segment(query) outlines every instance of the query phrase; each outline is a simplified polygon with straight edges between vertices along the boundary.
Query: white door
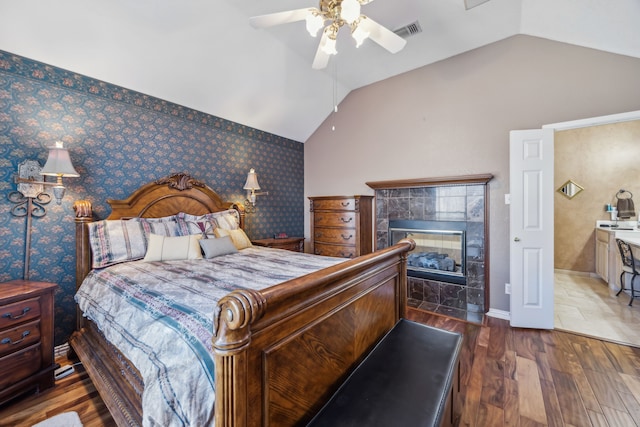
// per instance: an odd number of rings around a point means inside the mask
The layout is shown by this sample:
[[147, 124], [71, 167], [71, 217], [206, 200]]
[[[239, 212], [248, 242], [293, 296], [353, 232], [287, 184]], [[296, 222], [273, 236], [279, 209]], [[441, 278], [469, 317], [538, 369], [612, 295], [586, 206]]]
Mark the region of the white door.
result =
[[554, 251], [553, 180], [554, 164], [553, 129], [510, 131], [510, 192], [511, 196], [510, 213], [510, 279], [511, 285], [510, 320], [511, 326], [545, 329], [553, 329], [554, 321]]

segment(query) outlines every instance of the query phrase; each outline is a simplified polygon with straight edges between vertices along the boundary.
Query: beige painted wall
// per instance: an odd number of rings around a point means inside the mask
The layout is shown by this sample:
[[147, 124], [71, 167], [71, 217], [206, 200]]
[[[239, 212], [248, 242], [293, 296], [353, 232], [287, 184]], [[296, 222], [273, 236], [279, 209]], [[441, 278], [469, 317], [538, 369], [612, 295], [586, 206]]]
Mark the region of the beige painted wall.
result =
[[[509, 130], [534, 129], [546, 124], [632, 111], [640, 109], [640, 60], [528, 36], [516, 36], [351, 92], [340, 105], [339, 112], [330, 116], [305, 144], [305, 196], [375, 194], [364, 182], [370, 181], [490, 173], [496, 177], [490, 182], [490, 308], [509, 311], [509, 298], [504, 293], [504, 284], [509, 281], [509, 209], [504, 203], [504, 194], [509, 192]], [[305, 214], [306, 238], [309, 232], [308, 199]]]
[[595, 236], [594, 227], [597, 220], [610, 220], [610, 215], [604, 211], [604, 205], [610, 203], [615, 206], [617, 193], [621, 188], [632, 192], [637, 213], [640, 206], [640, 120], [619, 123], [555, 132], [555, 157], [554, 180], [556, 189], [570, 179], [585, 189], [571, 200], [558, 192], [555, 195], [555, 268], [583, 272], [595, 272]]

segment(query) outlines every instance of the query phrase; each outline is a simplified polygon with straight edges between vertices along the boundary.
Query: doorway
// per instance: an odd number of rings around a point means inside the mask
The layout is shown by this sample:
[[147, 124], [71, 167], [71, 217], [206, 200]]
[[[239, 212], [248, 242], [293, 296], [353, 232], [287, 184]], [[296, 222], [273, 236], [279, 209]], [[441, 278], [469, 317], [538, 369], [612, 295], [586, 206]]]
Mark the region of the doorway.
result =
[[[636, 137], [640, 124], [626, 123], [640, 119], [640, 111], [544, 126], [554, 129], [555, 150], [554, 185], [557, 190], [569, 179], [586, 189], [573, 198], [569, 198], [559, 192], [555, 191], [554, 216], [555, 273], [554, 278], [554, 328], [611, 341], [640, 346], [640, 338], [627, 325], [637, 323], [640, 318], [640, 307], [628, 307], [628, 298], [623, 295], [616, 297], [616, 291], [592, 273], [595, 262], [595, 241], [594, 232], [596, 221], [611, 219], [603, 207], [608, 203], [615, 203], [615, 195], [619, 188], [636, 185], [638, 168], [635, 159], [639, 158], [633, 150], [640, 152]], [[636, 138], [632, 141], [623, 142], [630, 137]], [[634, 194], [640, 194], [640, 184]]]

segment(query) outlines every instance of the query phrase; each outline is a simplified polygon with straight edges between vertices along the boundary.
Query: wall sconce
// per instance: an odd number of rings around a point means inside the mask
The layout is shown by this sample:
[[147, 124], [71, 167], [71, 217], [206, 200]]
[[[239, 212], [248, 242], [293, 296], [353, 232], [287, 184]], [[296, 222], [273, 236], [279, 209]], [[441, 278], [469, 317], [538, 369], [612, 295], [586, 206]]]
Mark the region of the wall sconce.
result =
[[247, 179], [244, 185], [243, 189], [247, 191], [247, 199], [245, 202], [246, 205], [251, 205], [254, 209], [256, 200], [256, 196], [261, 195], [268, 195], [268, 192], [257, 193], [256, 190], [260, 190], [260, 188], [255, 171], [252, 167], [247, 175]]
[[[61, 204], [65, 191], [62, 181], [62, 177], [78, 177], [80, 176], [73, 166], [69, 154], [68, 150], [63, 147], [63, 142], [57, 141], [54, 146], [49, 147], [49, 155], [44, 167], [40, 168], [38, 161], [25, 161], [23, 164], [19, 165], [18, 172], [15, 182], [18, 183], [18, 191], [28, 198], [36, 198], [36, 196], [29, 196], [28, 194], [37, 194], [43, 191], [43, 186], [52, 186], [54, 195], [56, 199], [57, 204]], [[37, 181], [40, 175], [56, 177], [56, 182]], [[23, 167], [24, 163], [29, 165]]]
[[[41, 167], [38, 161], [32, 160], [26, 160], [18, 165], [18, 171], [15, 181], [18, 190], [10, 192], [8, 196], [9, 201], [16, 205], [10, 211], [15, 216], [27, 218], [25, 246], [24, 279], [28, 280], [29, 276], [32, 217], [43, 217], [46, 213], [44, 206], [51, 201], [51, 196], [43, 191], [45, 186], [52, 186], [54, 195], [58, 204], [61, 204], [65, 189], [62, 183], [62, 177], [80, 177], [73, 166], [67, 149], [63, 148], [63, 142], [56, 142], [54, 146], [49, 148], [49, 155], [45, 166]], [[49, 182], [42, 180], [42, 176], [56, 176], [56, 182]]]

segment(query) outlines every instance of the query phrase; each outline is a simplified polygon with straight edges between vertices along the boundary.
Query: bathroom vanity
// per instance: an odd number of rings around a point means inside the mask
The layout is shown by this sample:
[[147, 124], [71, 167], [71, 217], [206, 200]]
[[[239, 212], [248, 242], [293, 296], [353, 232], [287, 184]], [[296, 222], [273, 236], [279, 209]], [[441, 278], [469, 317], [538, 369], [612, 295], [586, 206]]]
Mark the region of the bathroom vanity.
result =
[[637, 247], [640, 253], [640, 229], [638, 229], [635, 221], [618, 221], [618, 227], [611, 227], [616, 223], [612, 221], [598, 221], [596, 225], [595, 234], [595, 248], [596, 274], [608, 283], [610, 289], [616, 290], [620, 288], [620, 275], [622, 271], [621, 257], [615, 239], [620, 238]]

